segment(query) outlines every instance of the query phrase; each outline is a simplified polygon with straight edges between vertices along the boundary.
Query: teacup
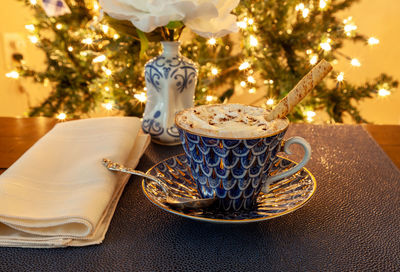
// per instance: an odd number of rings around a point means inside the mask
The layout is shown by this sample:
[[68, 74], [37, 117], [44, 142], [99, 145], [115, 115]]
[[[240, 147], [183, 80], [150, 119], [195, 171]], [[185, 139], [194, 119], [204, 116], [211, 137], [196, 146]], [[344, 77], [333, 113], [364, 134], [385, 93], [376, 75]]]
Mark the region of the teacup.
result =
[[[289, 121], [285, 118], [283, 126], [276, 130], [260, 135], [249, 137], [226, 135], [220, 131], [215, 132], [196, 130], [193, 125], [185, 126], [181, 123], [182, 115], [187, 113], [188, 109], [177, 113], [175, 121], [193, 178], [196, 183], [198, 192], [202, 198], [218, 197], [218, 208], [226, 211], [251, 210], [257, 202], [257, 197], [261, 191], [268, 193], [269, 185], [275, 181], [283, 179], [299, 171], [310, 160], [311, 148], [306, 140], [297, 136], [284, 141], [283, 138], [289, 126]], [[295, 143], [301, 145], [305, 151], [303, 158], [300, 163], [286, 171], [278, 174], [270, 172], [272, 165], [278, 160], [277, 153], [283, 151], [290, 155], [289, 146]]]

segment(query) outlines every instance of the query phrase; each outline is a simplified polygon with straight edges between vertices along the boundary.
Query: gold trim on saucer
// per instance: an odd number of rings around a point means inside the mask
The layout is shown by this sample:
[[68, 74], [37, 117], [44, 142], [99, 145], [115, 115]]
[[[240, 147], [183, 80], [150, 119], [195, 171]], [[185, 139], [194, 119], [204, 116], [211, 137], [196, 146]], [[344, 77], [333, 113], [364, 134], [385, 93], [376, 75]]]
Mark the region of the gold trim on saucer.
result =
[[[145, 195], [151, 203], [168, 212], [192, 219], [202, 221], [216, 223], [248, 223], [268, 220], [274, 218], [279, 217], [292, 212], [304, 206], [311, 198], [315, 193], [317, 186], [315, 178], [309, 170], [304, 167], [302, 169], [306, 172], [311, 179], [313, 187], [308, 196], [299, 204], [282, 212], [281, 212], [263, 217], [252, 218], [246, 219], [220, 219], [201, 217], [188, 214], [178, 210], [172, 209], [167, 206], [156, 200], [147, 193], [145, 185], [145, 179], [142, 180], [142, 189]], [[156, 164], [149, 169], [146, 173], [149, 174], [156, 166], [165, 161], [177, 157], [185, 155], [183, 154], [177, 154], [179, 155], [172, 156]], [[297, 165], [297, 163], [292, 160], [279, 156], [277, 156], [283, 159], [291, 162]], [[261, 192], [260, 194], [267, 195]]]

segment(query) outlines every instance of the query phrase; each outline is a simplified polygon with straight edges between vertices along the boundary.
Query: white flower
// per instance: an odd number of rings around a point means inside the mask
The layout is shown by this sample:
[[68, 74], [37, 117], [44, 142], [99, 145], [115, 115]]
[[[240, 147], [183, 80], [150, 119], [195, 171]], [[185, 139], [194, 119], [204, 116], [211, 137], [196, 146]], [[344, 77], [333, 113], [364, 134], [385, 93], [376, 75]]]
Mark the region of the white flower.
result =
[[181, 21], [196, 33], [201, 36], [206, 38], [223, 36], [229, 33], [237, 31], [236, 18], [231, 12], [238, 4], [240, 0], [100, 0], [100, 4], [105, 12], [110, 16], [116, 19], [131, 21], [134, 26], [144, 32], [150, 32], [159, 27], [165, 26], [171, 21]]

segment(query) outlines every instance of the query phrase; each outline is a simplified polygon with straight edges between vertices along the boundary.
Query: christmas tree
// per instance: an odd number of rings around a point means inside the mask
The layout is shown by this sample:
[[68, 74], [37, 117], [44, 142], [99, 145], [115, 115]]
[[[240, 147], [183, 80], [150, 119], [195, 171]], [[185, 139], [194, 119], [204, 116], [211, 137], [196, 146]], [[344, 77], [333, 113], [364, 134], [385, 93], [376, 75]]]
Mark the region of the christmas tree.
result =
[[[234, 93], [240, 91], [263, 92], [263, 96], [253, 104], [260, 106], [271, 107], [288, 93], [295, 84], [322, 58], [334, 64], [340, 59], [346, 59], [354, 66], [360, 66], [359, 61], [343, 54], [341, 49], [345, 40], [373, 45], [379, 42], [376, 38], [365, 36], [357, 32], [357, 28], [350, 18], [339, 20], [338, 13], [350, 7], [357, 0], [321, 0], [307, 1], [293, 0], [257, 1], [243, 0], [234, 12], [238, 17], [239, 34], [217, 38], [204, 39], [185, 30], [181, 53], [199, 64], [199, 77], [195, 99], [196, 104], [228, 102]], [[101, 106], [118, 114], [141, 116], [146, 100], [143, 71], [145, 62], [159, 54], [160, 47], [158, 42], [152, 42], [152, 34], [145, 34], [149, 43], [146, 49], [136, 35], [125, 34], [135, 28], [131, 25], [125, 25], [129, 31], [118, 31], [112, 27], [112, 22], [101, 16], [99, 4], [95, 1], [58, 0], [59, 8], [52, 11], [48, 6], [51, 0], [43, 0], [42, 5], [35, 0], [19, 0], [30, 6], [35, 14], [32, 23], [26, 26], [31, 41], [46, 53], [46, 68], [43, 72], [30, 69], [21, 56], [14, 56], [19, 64], [8, 76], [33, 78], [38, 83], [52, 85], [52, 92], [41, 104], [31, 109], [29, 116], [57, 116], [61, 119], [86, 117]], [[292, 120], [312, 120], [316, 111], [326, 112], [332, 122], [343, 122], [343, 117], [347, 114], [357, 122], [366, 122], [357, 109], [355, 102], [389, 94], [399, 83], [390, 76], [382, 73], [373, 80], [357, 86], [345, 80], [341, 71], [332, 71], [329, 79], [318, 85], [313, 91], [288, 117]]]

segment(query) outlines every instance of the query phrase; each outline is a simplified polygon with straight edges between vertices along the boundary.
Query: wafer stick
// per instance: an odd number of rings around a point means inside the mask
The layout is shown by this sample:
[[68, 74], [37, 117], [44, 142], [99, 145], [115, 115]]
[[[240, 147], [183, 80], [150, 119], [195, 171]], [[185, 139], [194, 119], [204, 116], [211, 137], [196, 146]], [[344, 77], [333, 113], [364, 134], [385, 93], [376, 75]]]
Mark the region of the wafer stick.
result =
[[300, 80], [297, 84], [277, 105], [269, 114], [265, 116], [265, 120], [270, 121], [279, 118], [285, 117], [318, 83], [332, 70], [332, 66], [326, 60], [321, 60], [311, 71]]

